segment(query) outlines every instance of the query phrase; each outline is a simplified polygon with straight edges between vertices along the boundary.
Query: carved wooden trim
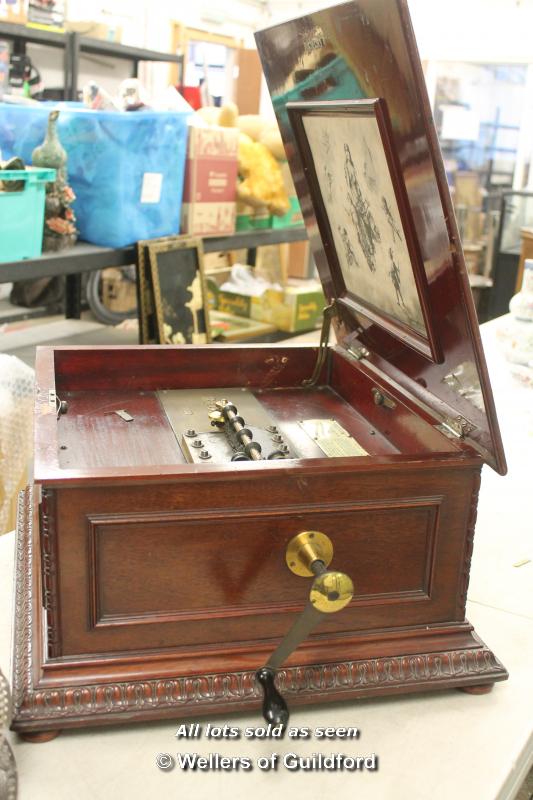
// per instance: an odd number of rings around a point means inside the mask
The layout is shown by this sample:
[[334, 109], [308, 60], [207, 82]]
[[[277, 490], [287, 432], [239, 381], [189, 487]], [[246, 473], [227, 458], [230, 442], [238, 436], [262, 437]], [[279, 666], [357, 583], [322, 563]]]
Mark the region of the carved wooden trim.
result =
[[32, 616], [33, 594], [32, 568], [33, 562], [33, 543], [32, 539], [33, 519], [33, 494], [31, 489], [27, 488], [19, 493], [17, 512], [16, 551], [14, 588], [15, 596], [15, 618], [14, 622], [12, 698], [12, 708], [14, 717], [16, 708], [23, 704], [25, 696], [30, 690], [32, 679]]
[[41, 504], [41, 529], [40, 534], [42, 566], [43, 604], [46, 611], [47, 625], [47, 651], [50, 658], [61, 656], [60, 627], [60, 611], [58, 601], [58, 578], [56, 509], [56, 495], [54, 491], [49, 489], [43, 489]]
[[471, 563], [473, 552], [474, 539], [477, 516], [478, 501], [481, 479], [481, 471], [474, 474], [472, 488], [471, 501], [466, 531], [464, 555], [463, 558], [463, 567], [460, 582], [458, 600], [458, 605], [459, 611], [463, 618], [465, 617], [466, 604], [470, 575]]
[[[23, 705], [16, 707], [15, 728], [26, 721], [47, 720], [60, 720], [66, 717], [78, 718], [127, 714], [136, 711], [157, 718], [159, 711], [172, 708], [179, 715], [211, 710], [215, 713], [216, 706], [233, 703], [258, 705], [261, 695], [253, 671], [227, 673], [96, 684], [81, 686], [64, 686], [45, 689], [30, 689], [25, 695]], [[280, 671], [278, 681], [281, 689], [288, 696], [309, 697], [317, 692], [354, 695], [369, 689], [391, 689], [422, 684], [429, 689], [454, 680], [474, 678], [482, 681], [502, 679], [503, 675], [502, 667], [488, 648], [382, 658], [292, 668]]]

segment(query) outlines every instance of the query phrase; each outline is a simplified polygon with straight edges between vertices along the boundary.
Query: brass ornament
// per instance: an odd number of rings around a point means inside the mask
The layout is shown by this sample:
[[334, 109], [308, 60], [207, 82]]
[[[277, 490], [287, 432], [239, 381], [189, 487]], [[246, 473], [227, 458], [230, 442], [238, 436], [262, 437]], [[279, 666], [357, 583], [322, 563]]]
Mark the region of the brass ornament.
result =
[[313, 583], [309, 598], [316, 610], [325, 613], [334, 613], [344, 608], [352, 599], [354, 592], [354, 586], [352, 581], [349, 576], [341, 572], [333, 571], [331, 572], [326, 572], [318, 576]]
[[210, 420], [212, 426], [224, 426], [224, 421], [225, 423], [224, 417], [221, 410], [216, 409], [209, 412], [208, 416]]
[[290, 570], [295, 574], [301, 577], [312, 577], [316, 574], [311, 570], [311, 564], [317, 560], [322, 561], [326, 568], [331, 563], [333, 556], [333, 545], [329, 537], [325, 534], [319, 531], [305, 531], [296, 535], [289, 543], [286, 550], [286, 563]]

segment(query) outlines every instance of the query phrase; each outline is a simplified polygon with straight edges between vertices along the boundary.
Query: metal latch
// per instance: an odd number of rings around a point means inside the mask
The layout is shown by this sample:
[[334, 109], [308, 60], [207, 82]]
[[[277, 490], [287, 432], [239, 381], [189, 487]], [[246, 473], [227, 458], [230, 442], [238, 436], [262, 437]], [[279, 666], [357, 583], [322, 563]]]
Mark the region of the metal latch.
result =
[[49, 389], [48, 394], [48, 402], [51, 407], [55, 408], [56, 413], [58, 420], [61, 414], [66, 414], [68, 410], [68, 404], [66, 400], [61, 400], [53, 389]]
[[374, 387], [370, 390], [373, 396], [374, 404], [379, 406], [383, 406], [387, 408], [392, 409], [396, 408], [396, 402], [382, 391], [376, 387]]

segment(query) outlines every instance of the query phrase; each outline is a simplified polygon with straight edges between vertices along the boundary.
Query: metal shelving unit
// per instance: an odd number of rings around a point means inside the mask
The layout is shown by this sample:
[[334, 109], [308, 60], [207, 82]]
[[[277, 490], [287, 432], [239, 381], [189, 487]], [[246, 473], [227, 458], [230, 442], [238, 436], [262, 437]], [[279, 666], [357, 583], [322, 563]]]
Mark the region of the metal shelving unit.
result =
[[34, 28], [20, 24], [0, 22], [0, 38], [4, 39], [8, 39], [15, 42], [41, 44], [61, 48], [65, 46], [66, 34]]
[[[13, 49], [16, 54], [25, 54], [27, 44], [39, 44], [64, 50], [63, 67], [63, 98], [70, 101], [78, 99], [79, 67], [80, 57], [84, 54], [97, 55], [130, 61], [132, 65], [132, 77], [137, 77], [139, 64], [143, 62], [161, 62], [183, 65], [183, 56], [109, 42], [86, 37], [74, 32], [61, 33], [34, 28], [19, 24], [0, 23], [0, 39], [6, 39], [13, 42]], [[130, 263], [133, 259], [131, 254], [126, 257], [125, 251], [115, 251], [102, 248], [93, 248], [89, 245], [79, 245], [73, 252], [62, 254], [48, 254], [39, 259], [24, 263], [24, 278], [33, 278], [39, 276], [66, 275], [66, 307], [68, 316], [79, 317], [80, 311], [81, 283], [80, 273], [109, 266], [119, 266]], [[0, 265], [0, 283], [20, 279], [21, 265], [19, 261], [17, 272], [19, 277], [3, 277], [7, 274], [11, 274], [10, 265]]]
[[[97, 246], [81, 242], [71, 249], [56, 253], [46, 253], [38, 258], [14, 262], [0, 263], [0, 283], [55, 276], [67, 276], [66, 317], [79, 319], [81, 299], [81, 274], [110, 267], [126, 266], [135, 262], [135, 250], [134, 246], [117, 249]], [[229, 236], [211, 237], [203, 239], [204, 251], [208, 253], [233, 250], [246, 249], [253, 254], [258, 247], [307, 240], [307, 233], [303, 226], [292, 228], [274, 229], [240, 232]]]
[[0, 39], [6, 39], [13, 42], [14, 52], [21, 54], [25, 52], [27, 44], [36, 44], [64, 49], [64, 100], [76, 100], [78, 92], [79, 60], [83, 54], [91, 54], [115, 58], [132, 62], [132, 76], [137, 77], [139, 62], [159, 62], [183, 64], [183, 56], [141, 48], [127, 46], [122, 44], [89, 38], [74, 32], [61, 33], [28, 27], [20, 24], [0, 23]]

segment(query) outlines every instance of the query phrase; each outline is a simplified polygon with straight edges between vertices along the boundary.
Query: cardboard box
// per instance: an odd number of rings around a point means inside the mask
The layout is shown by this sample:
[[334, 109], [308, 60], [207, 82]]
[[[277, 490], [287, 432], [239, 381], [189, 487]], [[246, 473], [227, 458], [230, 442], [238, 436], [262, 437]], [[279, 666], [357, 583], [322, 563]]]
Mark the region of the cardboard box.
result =
[[[249, 295], [245, 295], [234, 292], [220, 290], [217, 295], [217, 310], [221, 312], [230, 314], [241, 317], [251, 317], [251, 311], [253, 298]], [[261, 319], [256, 316], [255, 319]]]
[[72, 21], [68, 20], [65, 24], [66, 31], [79, 33], [80, 35], [104, 41], [119, 43], [122, 41], [123, 30], [120, 25], [113, 25], [110, 23], [104, 23], [88, 20], [78, 20]]
[[239, 134], [237, 129], [217, 127], [190, 127], [189, 134], [183, 196], [181, 233], [203, 236], [231, 234], [235, 232], [238, 140]]
[[268, 290], [259, 298], [252, 298], [250, 309], [250, 317], [272, 324], [279, 330], [287, 332], [302, 332], [312, 330], [321, 325], [325, 301], [321, 285], [318, 281], [294, 281], [282, 291], [274, 290]]
[[25, 24], [27, 20], [27, 0], [0, 0], [0, 21], [21, 24]]
[[66, 17], [64, 0], [29, 0], [28, 4], [27, 21], [29, 26], [62, 32], [64, 29], [65, 17]]
[[288, 278], [307, 279], [313, 275], [310, 262], [309, 241], [302, 241], [300, 242], [294, 242], [287, 245], [287, 274]]
[[273, 325], [278, 330], [289, 332], [302, 332], [312, 330], [320, 326], [322, 322], [322, 315], [325, 304], [324, 295], [319, 281], [311, 280], [292, 280], [284, 290], [268, 289], [261, 295], [246, 295], [235, 292], [220, 290], [217, 295], [217, 310], [226, 313], [242, 317], [246, 317]]
[[114, 268], [108, 268], [103, 271], [102, 278], [102, 297], [104, 305], [111, 311], [116, 312], [126, 312], [134, 309], [137, 301], [136, 290], [136, 285], [134, 281], [125, 279], [120, 269]]

